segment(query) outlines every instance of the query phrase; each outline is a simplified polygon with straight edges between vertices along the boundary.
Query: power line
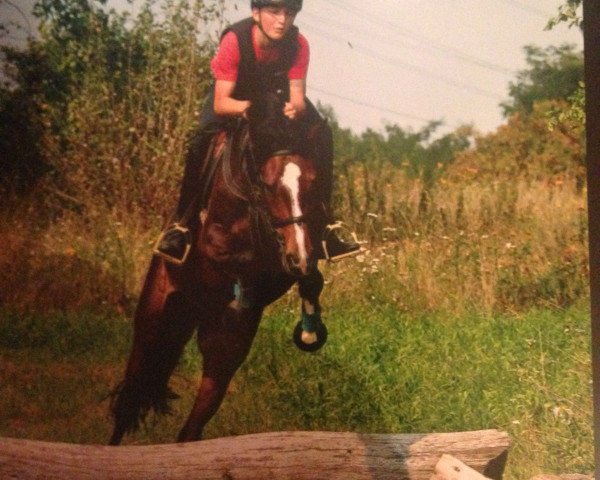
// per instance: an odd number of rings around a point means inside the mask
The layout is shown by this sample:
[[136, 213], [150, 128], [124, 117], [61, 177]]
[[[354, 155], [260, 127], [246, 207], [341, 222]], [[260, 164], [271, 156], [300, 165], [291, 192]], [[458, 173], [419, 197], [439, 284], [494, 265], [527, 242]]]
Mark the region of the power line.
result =
[[460, 50], [429, 38], [398, 24], [381, 17], [373, 15], [366, 11], [341, 2], [338, 0], [329, 0], [330, 4], [346, 12], [353, 11], [361, 20], [366, 19], [377, 26], [383, 25], [387, 25], [395, 34], [415, 40], [431, 49], [436, 49], [476, 65], [504, 73], [514, 74], [514, 70], [466, 53]]
[[[443, 53], [444, 58], [451, 56], [465, 63], [473, 65], [499, 73], [513, 75], [517, 72], [507, 67], [495, 64], [479, 58], [457, 53], [446, 47], [437, 46], [422, 42], [415, 44], [413, 39], [408, 35], [398, 31], [394, 30], [390, 33], [411, 39], [412, 44], [403, 43], [398, 46], [401, 48], [425, 51], [438, 56]], [[324, 24], [335, 25], [345, 31], [352, 31], [365, 34], [372, 38], [379, 38], [389, 45], [389, 35], [385, 35], [377, 32], [366, 32], [350, 25], [342, 23], [333, 19], [325, 19], [309, 12], [304, 12], [303, 19], [308, 16]], [[356, 43], [347, 41], [347, 43]]]
[[10, 0], [0, 0], [0, 4], [2, 4], [3, 3], [16, 10], [25, 21], [27, 25], [28, 33], [29, 36], [31, 36], [33, 31], [32, 26], [29, 20], [29, 19], [25, 13], [19, 6], [15, 4]]
[[[317, 87], [311, 86], [309, 88], [317, 92], [361, 106], [384, 112], [389, 113], [412, 120], [422, 121], [421, 122], [429, 123], [433, 120], [428, 119], [409, 113], [396, 110], [381, 106], [375, 105], [342, 95]], [[459, 124], [455, 124], [450, 127], [457, 128], [460, 126]]]
[[515, 0], [500, 0], [504, 3], [512, 6], [520, 10], [537, 15], [544, 18], [548, 20], [551, 15], [539, 9], [532, 7], [528, 5], [525, 5]]
[[[496, 100], [503, 100], [503, 97], [475, 86], [453, 80], [416, 65], [400, 61], [399, 59], [384, 56], [378, 52], [360, 45], [351, 45], [352, 49], [363, 53], [372, 58], [376, 58], [388, 64], [403, 68], [407, 70], [411, 70], [424, 77], [436, 80], [451, 86], [457, 87], [475, 94]], [[317, 27], [311, 26], [307, 29], [314, 31], [320, 35], [337, 40], [343, 43], [348, 44], [347, 40], [328, 32], [325, 32]]]

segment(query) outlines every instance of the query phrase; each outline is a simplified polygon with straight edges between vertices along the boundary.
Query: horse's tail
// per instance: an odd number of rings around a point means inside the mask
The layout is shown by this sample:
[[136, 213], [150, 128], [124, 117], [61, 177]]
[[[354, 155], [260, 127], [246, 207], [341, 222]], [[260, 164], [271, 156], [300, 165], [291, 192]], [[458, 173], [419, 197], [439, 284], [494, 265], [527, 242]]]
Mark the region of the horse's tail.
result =
[[179, 397], [168, 388], [168, 380], [176, 366], [185, 345], [194, 331], [194, 317], [190, 315], [191, 309], [182, 293], [169, 287], [165, 282], [170, 282], [168, 273], [164, 267], [164, 260], [154, 257], [151, 264], [135, 315], [135, 328], [133, 346], [128, 363], [124, 381], [116, 387], [112, 395], [111, 410], [114, 420], [114, 433], [109, 443], [117, 445], [125, 434], [136, 430], [145, 419], [151, 409], [159, 414], [166, 414], [170, 412], [169, 401]]
[[160, 414], [167, 414], [171, 412], [170, 401], [180, 397], [165, 384], [160, 385], [139, 381], [122, 381], [111, 394], [112, 398], [110, 407], [114, 420], [114, 428], [112, 436], [109, 442], [110, 445], [118, 445], [125, 434], [136, 431], [145, 420], [147, 415], [151, 409]]

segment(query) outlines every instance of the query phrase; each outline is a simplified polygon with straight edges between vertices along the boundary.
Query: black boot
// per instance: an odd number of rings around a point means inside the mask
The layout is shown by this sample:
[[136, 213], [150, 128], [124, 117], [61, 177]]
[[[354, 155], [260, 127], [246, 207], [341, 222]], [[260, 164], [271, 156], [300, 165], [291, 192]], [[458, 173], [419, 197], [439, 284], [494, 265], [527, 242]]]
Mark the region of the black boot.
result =
[[191, 235], [189, 229], [180, 225], [176, 223], [171, 225], [162, 233], [157, 242], [154, 249], [154, 253], [159, 255], [171, 263], [178, 265], [180, 265], [184, 263], [191, 249]]
[[316, 258], [335, 261], [359, 254], [361, 248], [354, 234], [352, 232], [352, 240], [346, 239], [342, 240], [335, 230], [347, 230], [341, 222], [332, 223], [331, 200], [333, 189], [333, 134], [331, 128], [326, 121], [321, 118], [316, 111], [312, 113], [316, 118], [315, 123], [319, 127], [313, 130], [312, 148], [314, 149], [309, 155], [318, 160], [318, 174], [319, 178], [317, 188], [321, 192], [323, 209], [319, 219], [315, 222], [316, 236], [320, 240], [316, 247]]
[[179, 200], [175, 216], [176, 221], [165, 229], [159, 237], [154, 248], [154, 253], [161, 256], [170, 263], [180, 265], [184, 263], [191, 249], [191, 231], [198, 228], [198, 217], [197, 213], [200, 209], [200, 204], [203, 200], [200, 196], [204, 190], [203, 185], [208, 181], [206, 172], [211, 140], [214, 134], [214, 130], [206, 128], [197, 132], [190, 140], [186, 157], [184, 174], [181, 187]]

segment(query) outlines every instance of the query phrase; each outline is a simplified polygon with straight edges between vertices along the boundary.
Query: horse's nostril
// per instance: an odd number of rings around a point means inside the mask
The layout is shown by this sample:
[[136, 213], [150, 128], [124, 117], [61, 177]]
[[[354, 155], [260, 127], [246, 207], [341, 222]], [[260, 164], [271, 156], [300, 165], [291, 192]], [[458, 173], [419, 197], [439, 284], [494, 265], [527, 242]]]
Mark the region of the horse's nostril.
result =
[[293, 254], [287, 254], [286, 256], [286, 260], [289, 266], [292, 267], [298, 267], [299, 263], [300, 265], [300, 260], [297, 255]]

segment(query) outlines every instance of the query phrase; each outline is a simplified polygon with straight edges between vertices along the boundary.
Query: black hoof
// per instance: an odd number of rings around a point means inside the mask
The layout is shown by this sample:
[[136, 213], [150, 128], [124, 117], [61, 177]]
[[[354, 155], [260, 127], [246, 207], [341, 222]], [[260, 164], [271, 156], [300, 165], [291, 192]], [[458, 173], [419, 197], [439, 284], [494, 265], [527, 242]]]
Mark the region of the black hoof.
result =
[[327, 340], [328, 332], [326, 327], [324, 323], [320, 322], [318, 323], [317, 328], [315, 332], [317, 336], [317, 341], [313, 343], [304, 343], [301, 338], [303, 330], [301, 321], [299, 321], [296, 326], [293, 333], [293, 340], [296, 346], [301, 350], [307, 352], [314, 352], [318, 350], [325, 344]]

